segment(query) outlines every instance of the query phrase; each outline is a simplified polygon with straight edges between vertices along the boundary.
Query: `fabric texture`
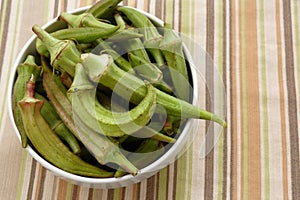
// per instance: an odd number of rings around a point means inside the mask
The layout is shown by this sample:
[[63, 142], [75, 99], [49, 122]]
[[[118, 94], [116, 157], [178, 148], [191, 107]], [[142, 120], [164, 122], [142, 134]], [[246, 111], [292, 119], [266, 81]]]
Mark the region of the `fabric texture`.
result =
[[[192, 143], [184, 154], [177, 160], [152, 177], [141, 182], [127, 187], [114, 189], [99, 189], [78, 186], [57, 177], [37, 163], [21, 146], [12, 128], [8, 113], [7, 99], [9, 77], [15, 60], [22, 47], [32, 34], [31, 27], [35, 24], [41, 25], [58, 16], [61, 11], [67, 11], [93, 4], [96, 0], [46, 0], [42, 1], [26, 0], [0, 0], [0, 72], [1, 76], [0, 101], [0, 199], [6, 200], [15, 199], [130, 199], [196, 199], [245, 199], [300, 199], [300, 166], [299, 147], [300, 109], [300, 0], [294, 0], [124, 0], [123, 4], [146, 11], [169, 23], [186, 38], [185, 42], [191, 53], [195, 62], [195, 67], [201, 76], [199, 86], [199, 106], [219, 113], [226, 118], [228, 126], [223, 133], [218, 132], [219, 128], [208, 123], [200, 122]], [[208, 136], [204, 155], [201, 149], [206, 132]]]

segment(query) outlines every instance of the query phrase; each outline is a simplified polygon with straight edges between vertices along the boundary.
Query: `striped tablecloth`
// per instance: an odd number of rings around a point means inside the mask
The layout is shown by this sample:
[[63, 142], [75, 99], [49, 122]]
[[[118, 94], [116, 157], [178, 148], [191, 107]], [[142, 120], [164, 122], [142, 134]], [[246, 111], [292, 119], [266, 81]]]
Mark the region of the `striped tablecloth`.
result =
[[45, 0], [41, 1], [27, 0], [0, 0], [0, 70], [1, 74], [0, 117], [1, 126], [0, 133], [0, 199], [6, 200], [15, 199], [176, 199], [246, 199], [252, 200], [261, 199], [300, 199], [300, 167], [299, 148], [300, 108], [300, 0], [128, 0], [123, 3], [146, 11], [172, 24], [174, 28], [196, 42], [188, 45], [195, 59], [199, 51], [194, 51], [195, 46], [199, 46], [206, 50], [215, 65], [205, 66], [203, 72], [209, 83], [217, 70], [222, 80], [226, 99], [220, 102], [214, 86], [212, 93], [203, 87], [199, 91], [199, 105], [205, 108], [214, 109], [221, 105], [225, 105], [228, 128], [219, 136], [216, 144], [205, 158], [200, 159], [199, 147], [204, 134], [208, 129], [207, 123], [200, 127], [193, 143], [183, 156], [151, 178], [125, 188], [111, 189], [100, 189], [81, 187], [62, 180], [46, 170], [29, 155], [21, 146], [14, 132], [8, 115], [7, 100], [8, 82], [13, 64], [21, 48], [32, 34], [31, 28], [33, 24], [43, 25], [52, 18], [57, 17], [60, 12], [92, 4], [96, 0]]

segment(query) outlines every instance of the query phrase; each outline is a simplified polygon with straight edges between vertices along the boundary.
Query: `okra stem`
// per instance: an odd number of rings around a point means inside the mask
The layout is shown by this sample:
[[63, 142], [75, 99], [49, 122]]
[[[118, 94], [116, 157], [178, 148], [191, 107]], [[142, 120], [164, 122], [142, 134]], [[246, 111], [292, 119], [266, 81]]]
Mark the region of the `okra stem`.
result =
[[50, 54], [50, 61], [53, 68], [61, 70], [66, 72], [72, 76], [74, 76], [75, 69], [74, 69], [76, 64], [81, 61], [80, 60], [80, 53], [76, 47], [75, 43], [73, 41], [69, 40], [60, 40], [55, 38], [48, 33], [40, 27], [38, 25], [34, 25], [32, 28], [38, 37], [45, 45]]

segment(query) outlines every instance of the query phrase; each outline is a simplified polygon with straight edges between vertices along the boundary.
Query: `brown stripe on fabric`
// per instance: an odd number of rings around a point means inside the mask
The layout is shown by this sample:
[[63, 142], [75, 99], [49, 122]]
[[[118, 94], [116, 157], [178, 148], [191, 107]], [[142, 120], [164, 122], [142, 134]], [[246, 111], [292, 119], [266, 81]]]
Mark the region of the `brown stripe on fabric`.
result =
[[[178, 160], [177, 159], [174, 163], [174, 169], [173, 169], [174, 171], [173, 178], [174, 176], [173, 181], [173, 186], [172, 197], [168, 197], [174, 200], [176, 199], [176, 195], [177, 181], [177, 174], [178, 166], [177, 168], [178, 164]], [[168, 174], [168, 181], [170, 177], [169, 174], [168, 172]]]
[[63, 0], [64, 3], [62, 7], [63, 11], [67, 11], [68, 4], [68, 0]]
[[281, 126], [281, 137], [282, 143], [281, 141], [282, 149], [282, 172], [283, 180], [282, 182], [283, 186], [283, 190], [284, 200], [288, 200], [288, 172], [287, 165], [288, 167], [287, 159], [286, 128], [286, 118], [285, 111], [284, 96], [284, 92], [282, 66], [282, 48], [281, 50], [282, 44], [281, 38], [280, 11], [280, 1], [276, 0], [276, 28], [277, 48], [278, 68], [279, 91], [280, 97], [280, 106]]
[[[169, 190], [169, 181], [167, 181], [166, 190], [166, 199], [169, 199], [169, 194], [168, 196]], [[169, 176], [170, 170], [171, 165], [169, 164], [167, 168], [167, 175], [166, 180], [170, 180], [170, 174]], [[175, 175], [174, 176], [175, 178]]]
[[135, 200], [139, 200], [140, 198], [140, 189], [141, 183], [136, 183], [138, 184], [134, 184], [133, 188], [133, 192], [132, 199]]
[[292, 29], [291, 8], [291, 4], [290, 0], [288, 0], [283, 3], [283, 9], [284, 31], [285, 48], [286, 70], [286, 80], [288, 96], [288, 103], [289, 125], [290, 138], [291, 170], [292, 193], [293, 199], [298, 199], [300, 196], [300, 173], [299, 146], [298, 129], [297, 108], [296, 87], [294, 72], [294, 63], [293, 40]]
[[72, 195], [71, 199], [74, 200], [80, 199], [79, 198], [80, 191], [78, 186], [77, 185], [73, 185], [72, 190]]
[[43, 166], [39, 165], [39, 170], [38, 177], [36, 192], [37, 190], [36, 195], [36, 199], [42, 199], [43, 196], [44, 186], [46, 174], [46, 170]]
[[182, 0], [179, 0], [178, 5], [179, 3], [179, 9], [177, 14], [175, 8], [174, 11], [173, 15], [179, 15], [180, 16], [178, 20], [178, 24], [179, 24], [178, 28], [178, 32], [181, 32], [182, 16], [182, 12], [183, 14], [182, 9]]
[[62, 179], [59, 179], [58, 190], [57, 199], [65, 199], [66, 197], [68, 182]]
[[151, 200], [155, 198], [154, 191], [155, 193], [155, 175], [153, 175], [153, 176], [147, 179], [147, 183], [146, 196], [146, 200]]
[[229, 61], [230, 71], [230, 114], [231, 118], [230, 123], [230, 131], [231, 135], [230, 136], [231, 140], [230, 151], [230, 165], [231, 163], [230, 172], [230, 199], [237, 199], [237, 140], [237, 126], [236, 122], [237, 116], [237, 107], [236, 109], [237, 102], [237, 98], [236, 73], [236, 56], [235, 52], [236, 48], [236, 29], [235, 6], [235, 1], [229, 1], [229, 8], [230, 12], [229, 21], [230, 30], [229, 28], [230, 34], [229, 33], [230, 40], [230, 45], [231, 43], [229, 50], [230, 57]]
[[119, 198], [117, 199], [122, 200], [126, 199], [125, 198], [125, 193], [126, 189], [127, 188], [123, 187], [119, 189], [119, 195], [118, 193], [119, 197], [118, 195]]
[[30, 174], [29, 183], [28, 191], [27, 195], [27, 199], [31, 199], [33, 195], [33, 189], [35, 176], [37, 163], [35, 159], [32, 159]]
[[[225, 0], [223, 0], [223, 54], [223, 64], [222, 62], [223, 70], [223, 81], [225, 93], [227, 90], [227, 1]], [[223, 134], [226, 134], [224, 135], [223, 147], [223, 175], [222, 194], [222, 199], [225, 200], [227, 197], [227, 162], [228, 164], [227, 157], [228, 156], [227, 149], [228, 147], [227, 134], [224, 133], [226, 133], [227, 129], [225, 129]], [[224, 107], [224, 114], [225, 112], [226, 114], [226, 102], [225, 100]], [[225, 120], [227, 121], [227, 115], [225, 114]]]
[[159, 195], [159, 191], [160, 183], [159, 185], [160, 177], [160, 173], [159, 171], [156, 175], [156, 186], [155, 190], [156, 194], [155, 192], [156, 197], [157, 199]]
[[[238, 83], [236, 83], [240, 85], [239, 97], [240, 99], [240, 107], [239, 105], [241, 120], [240, 131], [241, 129], [240, 138], [240, 166], [238, 166], [240, 169], [240, 195], [242, 200], [244, 200], [245, 180], [245, 153], [244, 147], [245, 143], [244, 134], [243, 134], [245, 129], [244, 128], [244, 115], [243, 102], [244, 104], [243, 95], [243, 82], [242, 77], [243, 69], [242, 56], [244, 55], [240, 55], [239, 63], [236, 63], [241, 67], [235, 66], [240, 69], [240, 74], [238, 78], [237, 79]], [[242, 2], [240, 0], [237, 4], [239, 9], [238, 14], [239, 21], [237, 23], [239, 27], [237, 31], [237, 34], [239, 38], [239, 43], [243, 43], [242, 42], [243, 38], [242, 37], [242, 30], [241, 32], [242, 26], [242, 10], [241, 12], [242, 5], [241, 7]], [[238, 49], [237, 50], [242, 54], [242, 45], [240, 44]]]
[[81, 6], [79, 7], [82, 7], [87, 5], [87, 0], [81, 0], [79, 5]]
[[54, 6], [54, 10], [53, 17], [54, 18], [58, 16], [58, 14], [59, 10], [58, 12], [59, 6], [58, 7], [59, 3], [59, 0], [55, 0]]
[[258, 60], [257, 23], [256, 21], [257, 13], [256, 1], [246, 1], [245, 4], [246, 11], [245, 14], [245, 28], [246, 62], [246, 87], [247, 99], [248, 139], [248, 194], [249, 199], [261, 199], [261, 158], [260, 154], [261, 150], [260, 145], [260, 124], [259, 87], [258, 82], [259, 84], [258, 76], [259, 78]]
[[[6, 66], [3, 66], [4, 58], [5, 47], [7, 42], [7, 36], [9, 32], [4, 30], [8, 30], [10, 18], [11, 8], [12, 1], [8, 0], [7, 0], [7, 4], [5, 10], [6, 8], [6, 13], [5, 17], [0, 20], [4, 20], [4, 26], [1, 40], [0, 49], [0, 79], [1, 77], [2, 71], [2, 67], [4, 67]], [[3, 13], [4, 5], [4, 0], [1, 3], [1, 8], [0, 13]]]
[[144, 11], [149, 12], [150, 8], [150, 0], [144, 0]]
[[107, 196], [107, 200], [113, 200], [114, 198], [114, 189], [108, 189]]
[[[213, 100], [213, 85], [214, 75], [213, 62], [212, 62], [214, 54], [214, 1], [207, 0], [207, 5], [206, 28], [207, 26], [206, 35], [206, 51], [208, 54], [206, 58], [206, 69], [205, 73], [206, 79], [206, 85], [211, 88], [206, 87], [206, 93], [205, 98], [206, 104], [206, 108], [212, 112], [213, 112], [212, 104]], [[207, 136], [205, 143], [206, 147], [205, 168], [205, 172], [204, 195], [204, 199], [213, 199], [213, 188], [214, 180], [213, 182], [214, 172], [214, 151], [213, 149], [210, 151], [212, 145], [213, 138], [213, 127], [209, 127], [211, 123], [209, 121], [205, 121], [206, 126], [205, 130], [207, 134], [212, 134], [212, 135], [208, 141]]]
[[88, 193], [88, 200], [92, 200], [93, 198], [94, 189], [93, 188], [89, 188]]
[[163, 0], [157, 1], [159, 0], [155, 1], [155, 16], [161, 19], [162, 19], [162, 14], [163, 10], [162, 12], [162, 6]]

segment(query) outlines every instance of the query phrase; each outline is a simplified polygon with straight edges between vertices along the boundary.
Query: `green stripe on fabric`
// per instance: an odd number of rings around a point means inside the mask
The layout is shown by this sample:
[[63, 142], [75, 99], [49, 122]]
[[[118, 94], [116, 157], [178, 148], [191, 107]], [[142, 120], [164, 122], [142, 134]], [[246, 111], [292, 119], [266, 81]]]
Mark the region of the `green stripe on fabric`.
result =
[[295, 69], [297, 69], [298, 83], [298, 94], [300, 94], [300, 36], [299, 27], [300, 23], [299, 16], [300, 18], [298, 5], [300, 5], [295, 0], [294, 5], [294, 14], [295, 38], [295, 52], [296, 60], [295, 62], [296, 66], [299, 66]]
[[[195, 41], [194, 37], [195, 35], [195, 13], [195, 0], [190, 0], [190, 6], [189, 11], [190, 15], [189, 17], [189, 21], [191, 21], [190, 28], [190, 30], [188, 34], [189, 38], [192, 38], [190, 39], [189, 39], [191, 43], [189, 46], [189, 48], [191, 55], [194, 55], [194, 48], [195, 44], [193, 44]], [[192, 197], [192, 190], [193, 172], [193, 150], [192, 145], [194, 144], [191, 144], [189, 149], [188, 150], [188, 178], [187, 195], [187, 199], [190, 200]]]
[[248, 120], [247, 113], [248, 115], [247, 106], [246, 77], [246, 47], [245, 28], [246, 24], [245, 23], [245, 0], [241, 1], [241, 44], [242, 50], [241, 48], [241, 53], [242, 59], [241, 57], [242, 73], [241, 71], [242, 79], [242, 108], [243, 112], [242, 121], [244, 129], [241, 134], [243, 134], [244, 138], [243, 142], [244, 146], [242, 146], [243, 150], [244, 150], [244, 154], [242, 155], [244, 168], [244, 172], [242, 175], [244, 178], [243, 185], [244, 183], [244, 188], [242, 188], [243, 194], [243, 199], [246, 200], [248, 199], [248, 147]]
[[169, 167], [166, 167], [162, 169], [159, 173], [159, 181], [158, 196], [158, 200], [162, 200], [166, 199], [167, 195], [167, 176], [168, 170], [167, 168]]
[[24, 182], [24, 178], [27, 158], [28, 153], [27, 152], [24, 148], [22, 151], [22, 160], [19, 174], [18, 187], [16, 197], [17, 200], [21, 199], [22, 190]]
[[[218, 13], [219, 13], [218, 20], [219, 20], [218, 27], [219, 27], [218, 34], [218, 48], [219, 46], [218, 53], [218, 67], [219, 77], [223, 77], [223, 49], [223, 21], [223, 0], [219, 0]], [[218, 140], [218, 148], [219, 146], [218, 153], [218, 199], [221, 200], [223, 197], [223, 156], [224, 140], [224, 136], [225, 135], [221, 134]], [[218, 98], [219, 103], [218, 108], [222, 113], [220, 113], [221, 117], [223, 114], [223, 97], [222, 99], [223, 93], [223, 87], [222, 85], [218, 85], [219, 89], [218, 95], [220, 95], [220, 98]]]
[[66, 200], [70, 200], [72, 196], [72, 190], [73, 184], [69, 183], [67, 183], [66, 194], [65, 198]]
[[191, 198], [191, 190], [192, 186], [193, 170], [193, 150], [192, 145], [193, 145], [192, 143], [188, 151], [188, 179], [187, 194], [187, 200], [190, 200]]
[[185, 199], [186, 179], [186, 170], [187, 156], [186, 151], [177, 161], [177, 177], [175, 177], [177, 180], [176, 191], [173, 192], [176, 192], [176, 199], [179, 200]]
[[264, 149], [264, 180], [264, 191], [265, 189], [264, 198], [266, 200], [270, 199], [270, 181], [269, 160], [269, 154], [268, 123], [268, 110], [267, 89], [267, 85], [266, 58], [265, 40], [264, 15], [264, 0], [260, 0], [259, 4], [260, 6], [259, 12], [260, 32], [260, 37], [261, 55], [260, 55], [262, 83], [262, 100], [263, 108], [262, 106], [263, 112], [263, 127]]
[[172, 0], [166, 0], [166, 4], [165, 9], [166, 10], [165, 17], [165, 22], [169, 23], [169, 24], [173, 25], [173, 17], [174, 19], [173, 12], [173, 7], [174, 7], [173, 5], [174, 1]]

